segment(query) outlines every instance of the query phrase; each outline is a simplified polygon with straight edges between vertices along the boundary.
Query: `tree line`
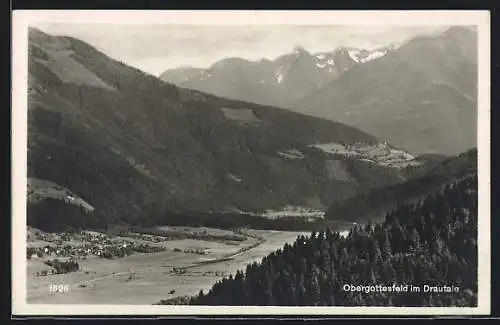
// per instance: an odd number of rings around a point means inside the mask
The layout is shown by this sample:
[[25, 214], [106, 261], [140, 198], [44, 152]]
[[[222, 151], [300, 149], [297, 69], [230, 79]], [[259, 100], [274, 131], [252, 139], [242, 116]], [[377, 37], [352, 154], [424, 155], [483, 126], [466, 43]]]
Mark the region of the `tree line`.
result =
[[55, 260], [49, 260], [43, 263], [53, 268], [55, 274], [61, 274], [73, 272], [77, 271], [80, 269], [80, 265], [74, 260], [71, 259], [67, 261], [61, 261], [57, 259], [53, 259]]
[[[287, 244], [281, 249], [263, 258], [261, 262], [248, 265], [246, 269], [219, 281], [206, 294], [202, 291], [189, 302], [194, 305], [215, 305], [354, 306], [477, 306], [477, 174], [447, 186], [443, 190], [426, 196], [421, 202], [402, 204], [386, 215], [384, 223], [355, 226], [345, 238], [330, 229], [314, 232], [309, 236], [299, 236], [292, 245]], [[459, 289], [452, 292], [362, 292], [345, 290], [345, 285], [385, 285], [409, 285], [422, 288], [426, 285], [440, 288], [445, 285]]]

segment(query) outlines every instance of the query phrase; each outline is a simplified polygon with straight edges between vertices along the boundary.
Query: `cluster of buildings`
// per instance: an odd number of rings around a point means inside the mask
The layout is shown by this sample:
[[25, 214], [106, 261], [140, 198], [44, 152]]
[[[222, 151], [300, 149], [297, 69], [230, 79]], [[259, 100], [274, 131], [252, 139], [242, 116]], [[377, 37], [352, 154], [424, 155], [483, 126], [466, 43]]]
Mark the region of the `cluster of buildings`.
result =
[[186, 248], [185, 250], [184, 248], [184, 253], [191, 254], [206, 255], [206, 252], [201, 248]]
[[133, 238], [157, 243], [162, 242], [163, 242], [170, 239], [168, 237], [148, 234], [136, 233], [126, 232], [124, 233], [119, 233], [119, 236]]
[[[42, 257], [51, 256], [64, 258], [84, 259], [90, 256], [94, 256], [106, 258], [118, 258], [130, 255], [135, 252], [151, 253], [163, 251], [167, 248], [161, 246], [137, 243], [134, 240], [120, 239], [111, 240], [107, 235], [90, 232], [83, 232], [79, 234], [63, 234], [56, 236], [50, 234], [38, 233], [35, 239], [49, 242], [50, 244], [43, 246], [27, 248], [27, 255], [28, 259], [35, 257]], [[76, 241], [70, 245], [65, 243], [72, 240]]]

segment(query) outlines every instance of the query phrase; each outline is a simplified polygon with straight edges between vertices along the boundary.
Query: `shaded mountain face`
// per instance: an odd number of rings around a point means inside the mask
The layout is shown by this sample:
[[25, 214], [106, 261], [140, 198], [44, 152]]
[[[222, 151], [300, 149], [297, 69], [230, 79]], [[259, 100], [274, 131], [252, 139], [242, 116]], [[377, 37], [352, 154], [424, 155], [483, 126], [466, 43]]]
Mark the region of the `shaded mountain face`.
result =
[[[342, 124], [303, 115], [274, 107], [220, 98], [197, 91], [180, 88], [111, 59], [91, 46], [75, 38], [50, 36], [32, 28], [29, 34], [28, 158], [28, 177], [38, 180], [36, 184], [56, 184], [36, 191], [54, 192], [53, 187], [59, 186], [91, 206], [96, 213], [110, 222], [140, 223], [149, 218], [168, 223], [168, 211], [220, 211], [235, 210], [257, 211], [287, 206], [324, 207], [341, 198], [355, 194], [364, 189], [391, 183], [407, 176], [406, 167], [426, 163], [357, 129]], [[227, 64], [239, 64], [230, 60]]]
[[401, 203], [406, 203], [417, 202], [427, 195], [440, 190], [446, 186], [460, 180], [477, 174], [477, 149], [474, 148], [455, 157], [444, 159], [416, 167], [413, 171], [411, 179], [394, 184], [378, 188], [371, 189], [366, 192], [336, 203], [329, 208], [326, 215], [327, 218], [334, 221], [351, 222], [357, 222], [378, 221], [383, 220], [386, 213], [394, 209]]
[[386, 55], [349, 70], [320, 90], [309, 95], [295, 103], [292, 109], [315, 116], [331, 119], [354, 126], [405, 149], [415, 153], [427, 153], [431, 152], [454, 155], [476, 146], [477, 120], [477, 36], [475, 30], [453, 27], [441, 35], [417, 37]]
[[175, 69], [166, 71], [161, 75], [162, 79], [184, 87], [212, 93], [224, 97], [280, 106], [294, 111], [351, 125], [377, 137], [416, 154], [431, 153], [454, 155], [476, 146], [477, 120], [477, 33], [468, 27], [453, 27], [439, 35], [419, 36], [398, 47], [392, 46], [372, 51], [350, 48], [339, 48], [332, 52], [312, 54], [300, 48], [273, 61], [265, 60], [254, 62], [241, 59], [226, 59], [218, 62], [208, 69]]
[[339, 77], [342, 73], [355, 66], [385, 55], [390, 49], [386, 48], [372, 51], [350, 48], [340, 48], [334, 51], [311, 54], [298, 46], [292, 53], [281, 56], [272, 61], [265, 59], [258, 61], [252, 61], [236, 58], [231, 58], [220, 60], [207, 69], [182, 68], [167, 70], [159, 76], [163, 80], [184, 87], [209, 93], [228, 98], [248, 101], [266, 105], [274, 105], [282, 107], [290, 106], [295, 101], [319, 89]]

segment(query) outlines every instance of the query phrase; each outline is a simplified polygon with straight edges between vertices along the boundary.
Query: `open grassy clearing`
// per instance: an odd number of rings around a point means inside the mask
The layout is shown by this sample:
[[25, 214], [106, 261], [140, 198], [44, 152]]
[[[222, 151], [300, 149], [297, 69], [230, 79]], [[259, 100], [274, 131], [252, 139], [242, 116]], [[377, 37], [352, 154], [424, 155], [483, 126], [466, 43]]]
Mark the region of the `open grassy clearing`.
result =
[[[86, 259], [78, 260], [81, 269], [76, 272], [36, 277], [36, 273], [49, 268], [43, 262], [49, 258], [34, 257], [27, 261], [27, 291], [28, 303], [71, 304], [154, 304], [161, 300], [180, 296], [197, 294], [200, 289], [207, 290], [221, 277], [245, 268], [247, 264], [261, 259], [270, 252], [280, 248], [287, 242], [293, 242], [300, 233], [296, 232], [245, 230], [247, 235], [245, 241], [229, 242], [211, 241], [191, 239], [175, 239], [160, 243], [167, 248], [164, 252], [150, 253], [137, 253], [122, 258], [108, 259], [90, 256]], [[67, 284], [70, 291], [63, 293], [51, 293], [48, 288], [52, 284]], [[185, 249], [201, 249], [207, 254], [203, 255], [184, 252]], [[183, 272], [174, 272], [174, 268], [183, 270]], [[188, 227], [180, 227], [187, 231]]]

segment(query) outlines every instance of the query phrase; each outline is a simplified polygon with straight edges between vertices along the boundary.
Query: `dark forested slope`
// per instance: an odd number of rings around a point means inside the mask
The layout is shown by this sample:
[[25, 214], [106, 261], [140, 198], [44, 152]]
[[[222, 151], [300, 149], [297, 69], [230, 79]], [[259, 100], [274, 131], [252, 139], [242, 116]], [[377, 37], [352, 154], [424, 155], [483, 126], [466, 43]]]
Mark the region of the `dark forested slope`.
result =
[[[386, 216], [385, 222], [374, 226], [355, 227], [345, 239], [331, 230], [314, 233], [309, 237], [300, 236], [294, 243], [265, 257], [262, 262], [249, 265], [246, 270], [216, 283], [210, 291], [192, 299], [190, 303], [196, 305], [311, 305], [364, 306], [477, 306], [477, 235], [478, 202], [477, 195], [477, 174], [457, 182], [415, 204], [403, 204]], [[382, 286], [367, 292], [355, 292], [343, 290], [345, 285], [373, 286], [412, 285], [421, 289], [420, 293], [383, 291]], [[435, 287], [439, 292], [424, 292], [424, 285]]]
[[[28, 160], [28, 178], [49, 181], [75, 194], [92, 207], [97, 220], [138, 224], [153, 221], [168, 223], [168, 211], [232, 211], [236, 209], [252, 211], [277, 208], [290, 205], [318, 208], [328, 206], [335, 201], [370, 187], [393, 183], [401, 178], [401, 166], [391, 157], [385, 156], [389, 149], [372, 136], [346, 125], [303, 115], [274, 107], [229, 100], [174, 86], [110, 58], [84, 42], [70, 37], [54, 37], [35, 29], [29, 30]], [[332, 154], [314, 146], [333, 143], [337, 146], [355, 145], [374, 151], [384, 151], [375, 163], [364, 160], [362, 155], [354, 157]], [[42, 209], [28, 209], [29, 216], [51, 223], [50, 213], [37, 213], [58, 206], [52, 202]], [[410, 157], [410, 163], [423, 163]]]
[[370, 189], [363, 193], [332, 204], [327, 211], [326, 217], [331, 220], [337, 221], [362, 222], [369, 220], [378, 220], [383, 219], [385, 213], [393, 209], [401, 202], [406, 202], [420, 200], [428, 194], [438, 190], [449, 184], [454, 182], [460, 179], [477, 173], [477, 149], [472, 149], [455, 157], [446, 159], [434, 164], [421, 165], [414, 168], [408, 172], [412, 175], [411, 179], [382, 187]]
[[283, 107], [294, 111], [345, 123], [356, 127], [401, 148], [417, 153], [433, 152], [449, 155], [455, 155], [476, 146], [477, 102], [477, 34], [475, 30], [466, 26], [454, 26], [439, 32], [417, 36], [401, 44], [371, 51], [348, 48], [339, 48], [331, 52], [312, 54], [300, 48], [275, 60], [250, 61], [240, 58], [224, 58], [207, 69], [181, 68], [167, 71], [161, 75], [162, 79], [187, 88], [199, 90], [224, 97]]

